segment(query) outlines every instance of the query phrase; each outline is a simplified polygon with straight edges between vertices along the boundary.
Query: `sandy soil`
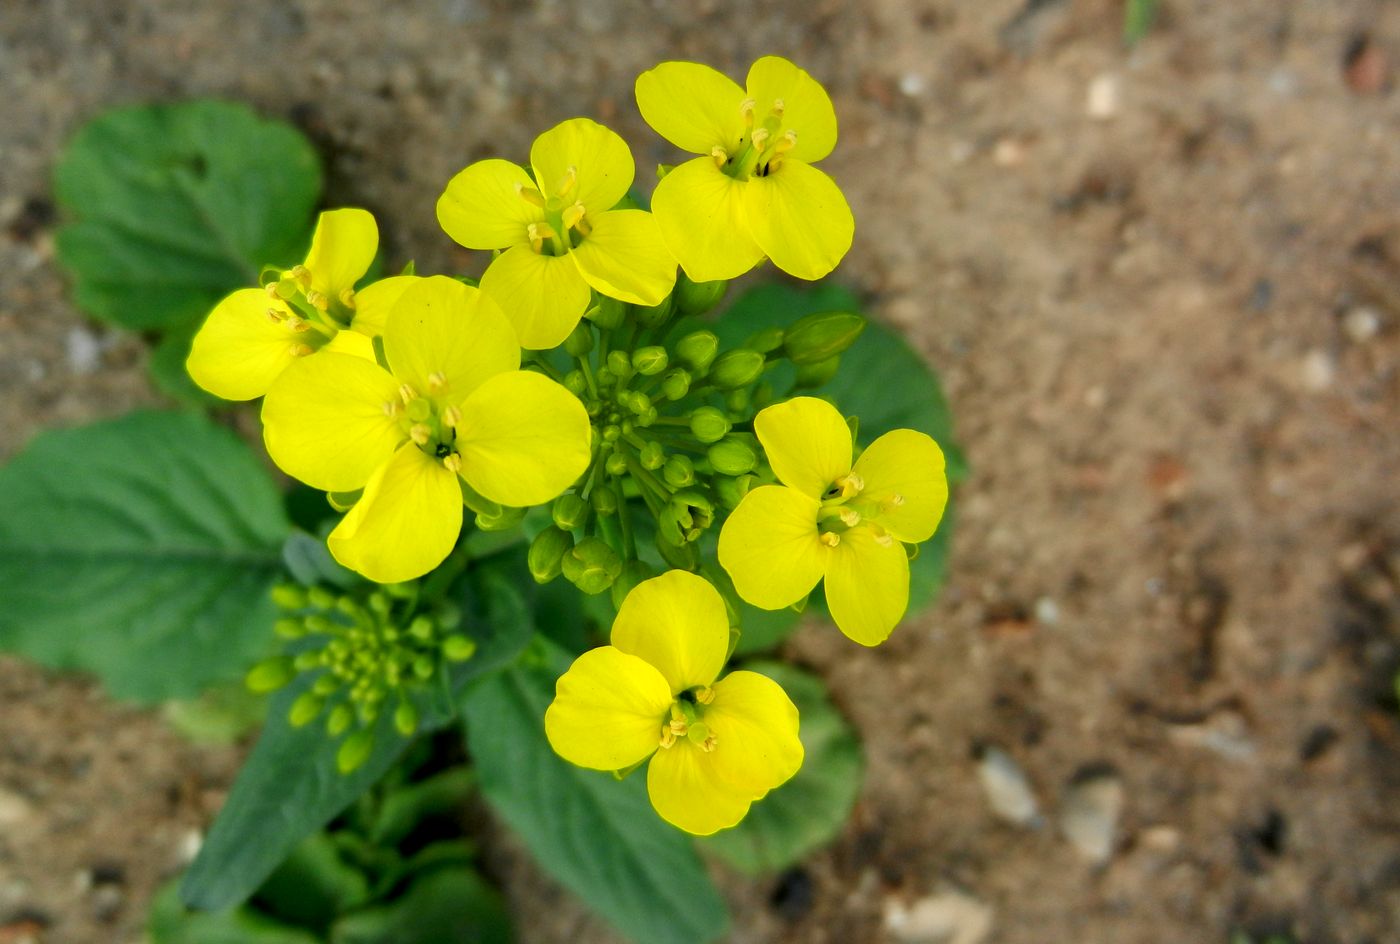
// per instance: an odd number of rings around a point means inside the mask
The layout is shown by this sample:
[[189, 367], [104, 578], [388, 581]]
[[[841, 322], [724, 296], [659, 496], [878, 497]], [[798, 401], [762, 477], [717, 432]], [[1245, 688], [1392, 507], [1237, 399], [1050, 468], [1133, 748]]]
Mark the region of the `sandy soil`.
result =
[[[1400, 732], [1391, 682], [1400, 659], [1400, 509], [1395, 500], [1400, 350], [1400, 108], [1385, 63], [1400, 57], [1400, 8], [1377, 0], [1167, 0], [1159, 26], [1137, 50], [1125, 51], [1111, 0], [797, 2], [650, 4], [433, 0], [390, 15], [367, 0], [280, 3], [6, 0], [0, 25], [0, 456], [43, 427], [111, 415], [147, 400], [140, 344], [84, 324], [51, 261], [50, 163], [67, 134], [109, 104], [209, 95], [236, 97], [301, 124], [326, 154], [330, 203], [366, 205], [379, 215], [394, 264], [415, 256], [422, 272], [466, 261], [434, 224], [432, 204], [448, 175], [481, 155], [523, 156], [534, 133], [578, 112], [616, 123], [645, 166], [670, 154], [636, 117], [629, 90], [635, 73], [664, 58], [701, 58], [737, 75], [760, 53], [787, 53], [828, 83], [842, 121], [842, 142], [827, 165], [848, 194], [858, 219], [857, 245], [840, 271], [943, 372], [975, 474], [963, 489], [953, 576], [942, 603], [878, 650], [856, 652], [828, 627], [810, 627], [791, 643], [792, 656], [823, 673], [867, 740], [870, 774], [856, 814], [837, 845], [783, 878], [751, 883], [726, 874], [739, 942], [1222, 942], [1233, 929], [1288, 931], [1305, 942], [1388, 942], [1400, 936]], [[236, 764], [235, 751], [189, 748], [154, 718], [108, 702], [88, 686], [0, 660], [0, 942], [42, 925], [44, 942], [138, 941], [145, 900], [213, 810]], [[498, 838], [489, 861], [519, 909], [523, 941], [612, 941], [607, 931]], [[1089, 777], [1123, 802], [1106, 860], [1094, 862], [1056, 825]], [[989, 747], [1024, 771], [1041, 815], [1022, 825], [997, 814], [982, 781]]]

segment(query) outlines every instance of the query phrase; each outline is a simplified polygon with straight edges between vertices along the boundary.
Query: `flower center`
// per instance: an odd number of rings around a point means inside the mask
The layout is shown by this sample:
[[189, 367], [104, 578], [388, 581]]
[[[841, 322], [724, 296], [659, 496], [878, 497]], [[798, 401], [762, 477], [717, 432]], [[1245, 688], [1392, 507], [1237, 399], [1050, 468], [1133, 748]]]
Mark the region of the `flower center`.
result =
[[446, 378], [441, 372], [434, 372], [428, 376], [429, 391], [427, 396], [423, 396], [406, 382], [399, 387], [399, 401], [386, 401], [383, 405], [384, 414], [396, 419], [404, 433], [422, 452], [439, 461], [451, 472], [460, 472], [461, 458], [456, 446], [456, 432], [463, 419], [460, 409], [444, 400], [449, 388]]
[[856, 528], [866, 528], [872, 533], [876, 541], [885, 546], [892, 546], [894, 539], [880, 523], [880, 518], [906, 502], [904, 496], [894, 491], [881, 495], [868, 493], [864, 480], [859, 474], [852, 471], [834, 481], [823, 495], [818, 517], [818, 527], [821, 541], [829, 547], [838, 547], [844, 533]]
[[780, 167], [784, 156], [796, 145], [797, 131], [784, 125], [785, 106], [782, 99], [775, 99], [766, 117], [759, 121], [757, 117], [757, 103], [748, 98], [740, 106], [746, 129], [731, 150], [716, 146], [711, 153], [717, 167], [725, 174], [738, 180], [746, 180], [753, 176], [765, 177]]
[[681, 692], [671, 706], [667, 717], [661, 723], [659, 743], [661, 748], [670, 749], [683, 738], [706, 752], [714, 751], [717, 743], [716, 737], [704, 720], [704, 707], [714, 701], [714, 690], [706, 686], [698, 686]]
[[577, 189], [577, 169], [571, 165], [548, 197], [537, 188], [516, 184], [517, 195], [531, 205], [544, 211], [544, 221], [527, 224], [527, 234], [532, 250], [538, 254], [557, 256], [563, 255], [580, 244], [591, 231], [585, 207], [575, 196]]
[[266, 283], [265, 289], [272, 304], [267, 311], [270, 319], [287, 330], [292, 337], [292, 353], [297, 356], [307, 355], [325, 345], [339, 331], [345, 329], [353, 318], [355, 301], [353, 289], [346, 288], [338, 298], [331, 298], [312, 288], [312, 272], [304, 265], [298, 265], [281, 273], [277, 279]]

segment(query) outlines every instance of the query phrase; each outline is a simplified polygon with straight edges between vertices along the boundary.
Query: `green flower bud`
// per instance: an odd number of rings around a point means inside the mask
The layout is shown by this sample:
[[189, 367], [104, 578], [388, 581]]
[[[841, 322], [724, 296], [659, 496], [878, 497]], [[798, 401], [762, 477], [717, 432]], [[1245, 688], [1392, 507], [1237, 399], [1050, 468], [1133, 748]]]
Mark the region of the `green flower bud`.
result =
[[705, 406], [697, 409], [691, 415], [690, 429], [693, 435], [702, 443], [714, 443], [723, 438], [730, 431], [730, 422], [723, 412], [712, 406]]
[[676, 306], [682, 315], [693, 316], [704, 314], [714, 308], [723, 297], [727, 289], [728, 282], [724, 280], [701, 282], [693, 282], [682, 271], [678, 276], [674, 293]]
[[628, 469], [626, 457], [623, 453], [615, 452], [605, 460], [605, 470], [610, 476], [617, 477], [627, 474]]
[[784, 338], [784, 330], [774, 327], [762, 330], [750, 336], [745, 342], [743, 347], [760, 353], [767, 354], [783, 346]]
[[649, 427], [655, 423], [659, 416], [658, 412], [654, 406], [648, 406], [637, 418], [637, 425], [644, 427]]
[[496, 532], [509, 530], [520, 524], [526, 514], [527, 508], [518, 508], [502, 507], [498, 514], [478, 513], [474, 518], [476, 527], [483, 531]]
[[616, 376], [608, 367], [603, 366], [596, 372], [595, 377], [597, 383], [599, 387], [605, 389], [610, 388], [615, 384]]
[[593, 350], [594, 344], [594, 339], [591, 326], [581, 321], [564, 341], [564, 348], [571, 357], [578, 358], [583, 358]]
[[406, 699], [400, 702], [394, 714], [394, 720], [395, 728], [401, 736], [406, 738], [410, 737], [416, 732], [419, 722], [419, 713], [414, 705]]
[[699, 553], [694, 543], [685, 543], [677, 544], [666, 540], [662, 529], [658, 528], [655, 544], [658, 551], [665, 562], [672, 568], [690, 571], [696, 570], [699, 562]]
[[306, 634], [307, 630], [304, 620], [291, 617], [283, 617], [274, 622], [274, 633], [278, 636], [285, 639], [297, 639]]
[[322, 653], [320, 650], [309, 650], [299, 653], [292, 661], [292, 667], [297, 673], [310, 671], [318, 667], [323, 664]]
[[426, 642], [432, 639], [436, 628], [433, 620], [425, 615], [418, 615], [411, 621], [407, 630], [409, 636], [421, 642]]
[[662, 302], [654, 306], [632, 306], [639, 324], [648, 327], [656, 327], [665, 323], [671, 316], [673, 312], [673, 295], [668, 295]]
[[334, 622], [321, 613], [314, 613], [304, 617], [303, 624], [306, 632], [315, 635], [330, 635], [343, 628], [339, 623]]
[[773, 386], [769, 381], [765, 380], [759, 383], [753, 390], [751, 401], [751, 406], [754, 411], [760, 410], [773, 402], [774, 398], [774, 391]]
[[436, 611], [436, 619], [438, 626], [446, 630], [455, 629], [461, 622], [462, 616], [460, 607], [449, 600], [440, 603]]
[[865, 329], [866, 321], [860, 314], [835, 311], [812, 314], [800, 319], [787, 329], [783, 343], [784, 355], [796, 365], [816, 364], [837, 356], [851, 347]]
[[425, 681], [431, 678], [434, 674], [436, 670], [436, 663], [434, 659], [431, 655], [423, 654], [414, 659], [412, 666], [412, 671], [414, 676], [421, 681]]
[[705, 496], [693, 489], [676, 494], [661, 513], [658, 522], [661, 533], [666, 542], [678, 545], [695, 541], [713, 522], [713, 505]]
[[619, 327], [623, 322], [626, 312], [626, 303], [608, 296], [597, 295], [595, 305], [587, 312], [586, 317], [601, 328], [610, 330]]
[[683, 455], [672, 455], [667, 459], [663, 468], [663, 477], [667, 484], [675, 488], [683, 488], [694, 483], [695, 479], [693, 463], [689, 458]]
[[593, 490], [590, 496], [594, 510], [601, 516], [611, 516], [617, 512], [619, 505], [617, 493], [612, 487], [605, 485], [597, 485]]
[[314, 586], [307, 589], [307, 599], [309, 606], [321, 610], [328, 610], [334, 607], [336, 595], [324, 587]]
[[751, 488], [755, 478], [752, 474], [731, 477], [723, 476], [716, 479], [714, 485], [720, 501], [726, 508], [731, 509], [735, 508]]
[[795, 389], [813, 389], [821, 387], [834, 377], [839, 367], [840, 359], [839, 355], [817, 362], [798, 365], [796, 373]]
[[324, 674], [317, 678], [310, 691], [314, 694], [323, 698], [335, 692], [340, 686], [340, 682], [334, 675], [328, 674]]
[[607, 354], [607, 369], [615, 376], [620, 379], [628, 379], [634, 372], [631, 359], [625, 351], [613, 350]]
[[308, 603], [307, 591], [302, 587], [295, 584], [278, 584], [271, 589], [271, 597], [275, 605], [281, 610], [297, 610], [305, 608]]
[[638, 416], [643, 415], [652, 405], [651, 399], [646, 395], [640, 392], [630, 390], [626, 405], [631, 412]]
[[718, 351], [719, 343], [718, 337], [710, 330], [698, 330], [682, 337], [676, 344], [677, 357], [696, 370], [702, 372], [706, 370], [713, 361]]
[[551, 581], [560, 574], [562, 558], [572, 549], [574, 541], [571, 534], [557, 527], [550, 527], [540, 532], [532, 542], [527, 555], [527, 563], [531, 574], [537, 582], [543, 584]]
[[639, 452], [640, 462], [645, 469], [652, 471], [659, 469], [664, 465], [666, 458], [664, 447], [658, 442], [648, 440]]
[[622, 562], [619, 556], [607, 543], [596, 537], [589, 537], [584, 539], [569, 553], [564, 556], [562, 566], [564, 576], [584, 593], [597, 594], [609, 589], [622, 571]]
[[326, 723], [327, 734], [331, 737], [337, 737], [345, 731], [354, 720], [354, 709], [347, 702], [341, 702], [331, 711]]
[[661, 372], [666, 369], [669, 363], [669, 357], [665, 348], [657, 344], [639, 349], [632, 354], [632, 366], [637, 373], [646, 376], [652, 376]]
[[374, 743], [372, 730], [368, 728], [363, 728], [351, 734], [341, 745], [337, 753], [337, 768], [342, 775], [348, 775], [363, 765], [372, 752]]
[[729, 392], [726, 396], [725, 401], [727, 409], [733, 412], [742, 413], [748, 410], [752, 399], [749, 389], [737, 389]]
[[477, 645], [475, 641], [464, 635], [457, 634], [448, 637], [443, 641], [441, 651], [445, 659], [450, 662], [465, 662], [476, 653]]
[[293, 702], [288, 712], [288, 723], [295, 728], [304, 727], [316, 718], [324, 708], [324, 699], [311, 690], [303, 693]]
[[758, 379], [764, 369], [765, 357], [758, 351], [742, 348], [727, 352], [714, 362], [710, 376], [715, 385], [724, 390], [744, 387]]
[[267, 693], [283, 687], [295, 677], [296, 671], [293, 659], [286, 656], [280, 656], [263, 660], [250, 669], [245, 680], [246, 685], [249, 690], [256, 693]]
[[736, 476], [751, 472], [757, 461], [757, 456], [753, 448], [743, 440], [732, 437], [727, 437], [709, 448], [707, 455], [715, 471], [726, 476]]
[[605, 443], [614, 443], [621, 437], [622, 431], [617, 425], [609, 424], [602, 429], [602, 438]]
[[691, 376], [688, 371], [681, 368], [675, 368], [667, 373], [661, 384], [661, 389], [665, 397], [671, 401], [677, 401], [685, 397], [689, 392], [691, 381]]
[[[457, 476], [458, 482], [464, 505], [476, 514], [494, 517], [502, 515], [502, 506], [476, 492], [461, 476]], [[392, 585], [386, 585], [386, 590], [393, 594]]]
[[566, 531], [571, 531], [581, 527], [586, 523], [588, 515], [588, 507], [585, 501], [575, 493], [568, 493], [559, 497], [554, 503], [551, 510], [554, 523], [559, 528]]
[[644, 562], [633, 560], [625, 564], [619, 576], [611, 588], [611, 596], [614, 609], [620, 608], [627, 595], [637, 584], [655, 575], [654, 569]]
[[574, 369], [565, 374], [564, 379], [564, 385], [570, 392], [579, 397], [583, 397], [587, 390], [587, 386], [586, 379], [582, 371], [578, 369]]

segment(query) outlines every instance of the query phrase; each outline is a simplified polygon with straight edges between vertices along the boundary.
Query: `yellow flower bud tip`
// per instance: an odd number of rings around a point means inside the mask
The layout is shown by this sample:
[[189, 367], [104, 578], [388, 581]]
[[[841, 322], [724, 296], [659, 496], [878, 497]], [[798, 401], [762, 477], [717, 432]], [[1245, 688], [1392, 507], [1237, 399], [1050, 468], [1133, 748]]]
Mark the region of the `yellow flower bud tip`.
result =
[[825, 545], [832, 548], [838, 547], [841, 542], [839, 534], [832, 532], [823, 532], [820, 537], [821, 542]]
[[431, 429], [425, 424], [419, 423], [413, 425], [409, 431], [410, 437], [414, 443], [420, 446], [427, 445], [432, 435]]
[[452, 452], [442, 458], [442, 465], [454, 474], [460, 473], [462, 468], [462, 460], [460, 454], [456, 452]]
[[454, 429], [461, 425], [463, 418], [461, 411], [457, 406], [449, 406], [441, 414], [443, 423], [449, 428]]
[[353, 289], [347, 287], [340, 292], [339, 297], [339, 301], [345, 308], [353, 310], [356, 307], [355, 302], [355, 293]]
[[313, 348], [306, 344], [298, 342], [290, 345], [290, 352], [293, 357], [304, 357], [314, 353]]
[[448, 385], [448, 381], [444, 373], [440, 371], [435, 371], [428, 376], [429, 393], [434, 394], [441, 394], [447, 391]]

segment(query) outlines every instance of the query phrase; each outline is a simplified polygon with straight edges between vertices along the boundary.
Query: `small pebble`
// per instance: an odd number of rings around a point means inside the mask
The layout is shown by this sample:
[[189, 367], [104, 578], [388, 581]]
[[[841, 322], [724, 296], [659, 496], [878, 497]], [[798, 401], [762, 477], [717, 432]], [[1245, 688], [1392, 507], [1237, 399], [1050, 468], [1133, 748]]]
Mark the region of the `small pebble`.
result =
[[33, 811], [30, 803], [23, 796], [0, 787], [0, 827], [12, 827], [17, 826], [31, 817]]
[[94, 332], [83, 326], [75, 326], [69, 330], [66, 340], [66, 351], [68, 364], [73, 373], [80, 375], [90, 374], [98, 368], [103, 348], [102, 342]]
[[1053, 627], [1059, 623], [1060, 611], [1057, 603], [1049, 597], [1040, 597], [1035, 604], [1035, 617], [1037, 621], [1048, 627]]
[[1090, 863], [1100, 865], [1107, 863], [1113, 852], [1117, 835], [1117, 827], [1124, 801], [1124, 789], [1120, 778], [1112, 774], [1101, 774], [1080, 781], [1072, 785], [1065, 795], [1059, 814], [1060, 831]]
[[924, 77], [916, 73], [909, 72], [902, 75], [899, 80], [898, 86], [901, 93], [909, 97], [917, 97], [924, 92], [926, 85]]
[[1349, 310], [1343, 318], [1343, 328], [1348, 338], [1359, 345], [1370, 341], [1378, 334], [1381, 324], [1380, 315], [1375, 309], [1367, 306], [1361, 306]]
[[1249, 735], [1247, 724], [1242, 716], [1234, 712], [1226, 711], [1214, 715], [1203, 724], [1179, 725], [1168, 726], [1168, 735], [1171, 740], [1182, 745], [1206, 749], [1228, 760], [1242, 762], [1250, 760], [1255, 755], [1256, 747]]
[[990, 746], [983, 751], [979, 765], [979, 777], [993, 811], [1003, 819], [1021, 826], [1038, 826], [1041, 821], [1035, 797], [1024, 771], [1006, 752], [995, 746]]
[[1092, 118], [1104, 120], [1114, 117], [1118, 111], [1120, 95], [1119, 82], [1116, 76], [1109, 74], [1101, 74], [1092, 81], [1087, 89], [1086, 112]]
[[1026, 156], [1026, 148], [1022, 143], [1013, 138], [1004, 138], [996, 143], [993, 150], [993, 160], [998, 166], [1007, 167], [1014, 167], [1024, 163]]
[[884, 926], [893, 941], [903, 944], [980, 944], [989, 937], [993, 923], [993, 913], [991, 907], [960, 891], [948, 889], [937, 894], [923, 898], [909, 906], [894, 896], [885, 901]]
[[1326, 352], [1319, 349], [1315, 349], [1305, 354], [1300, 367], [1301, 380], [1305, 388], [1314, 392], [1326, 391], [1332, 384], [1335, 377], [1335, 368], [1331, 358]]

